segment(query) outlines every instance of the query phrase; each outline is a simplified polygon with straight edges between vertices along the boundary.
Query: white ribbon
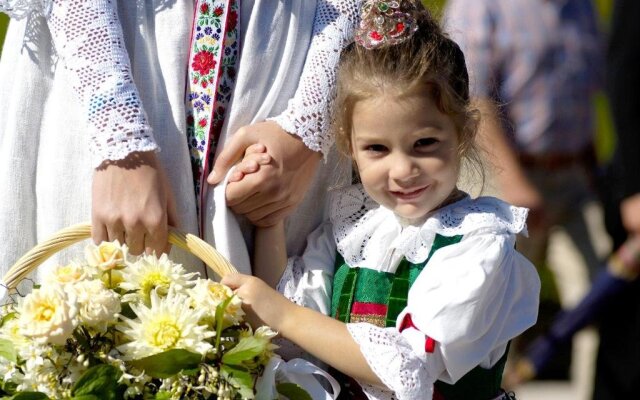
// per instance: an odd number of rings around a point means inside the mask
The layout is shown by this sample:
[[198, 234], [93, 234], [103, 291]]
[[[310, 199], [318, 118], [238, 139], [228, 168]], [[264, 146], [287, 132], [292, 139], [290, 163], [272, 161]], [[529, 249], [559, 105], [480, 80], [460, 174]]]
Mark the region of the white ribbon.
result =
[[[290, 360], [286, 362], [278, 356], [273, 356], [265, 368], [263, 375], [257, 380], [256, 387], [256, 400], [270, 400], [279, 399], [279, 395], [276, 389], [276, 384], [288, 382], [293, 383], [298, 385], [308, 392], [313, 400], [335, 400], [340, 392], [340, 387], [337, 381], [325, 371], [308, 361], [298, 358]], [[327, 392], [316, 376], [324, 378], [331, 385], [332, 393]]]

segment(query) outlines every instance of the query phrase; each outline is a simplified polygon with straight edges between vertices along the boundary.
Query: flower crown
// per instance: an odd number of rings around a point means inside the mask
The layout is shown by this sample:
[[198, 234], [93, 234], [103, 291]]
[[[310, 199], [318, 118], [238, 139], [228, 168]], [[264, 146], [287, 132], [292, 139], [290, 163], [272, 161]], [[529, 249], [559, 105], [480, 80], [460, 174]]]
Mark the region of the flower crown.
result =
[[408, 0], [402, 1], [364, 0], [361, 10], [361, 21], [355, 35], [355, 42], [367, 49], [375, 49], [394, 45], [402, 42], [410, 38], [418, 28], [416, 15], [418, 11], [418, 8], [415, 1]]

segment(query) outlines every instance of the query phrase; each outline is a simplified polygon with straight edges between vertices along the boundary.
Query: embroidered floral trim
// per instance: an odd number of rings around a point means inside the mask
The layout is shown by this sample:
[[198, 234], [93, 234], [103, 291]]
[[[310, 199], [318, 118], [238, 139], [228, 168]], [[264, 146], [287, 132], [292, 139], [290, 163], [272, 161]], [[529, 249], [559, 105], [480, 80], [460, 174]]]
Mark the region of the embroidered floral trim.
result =
[[196, 3], [197, 7], [192, 34], [192, 43], [188, 71], [189, 82], [186, 103], [187, 135], [195, 187], [198, 203], [198, 210], [201, 210], [204, 196], [204, 181], [211, 168], [218, 138], [223, 125], [226, 111], [232, 95], [239, 51], [238, 12], [239, 5], [237, 0], [203, 0]]
[[418, 28], [417, 22], [415, 16], [417, 9], [416, 2], [404, 0], [396, 1], [367, 0], [363, 3], [361, 13], [361, 21], [355, 37], [357, 43], [367, 49], [374, 49], [394, 45], [409, 39]]

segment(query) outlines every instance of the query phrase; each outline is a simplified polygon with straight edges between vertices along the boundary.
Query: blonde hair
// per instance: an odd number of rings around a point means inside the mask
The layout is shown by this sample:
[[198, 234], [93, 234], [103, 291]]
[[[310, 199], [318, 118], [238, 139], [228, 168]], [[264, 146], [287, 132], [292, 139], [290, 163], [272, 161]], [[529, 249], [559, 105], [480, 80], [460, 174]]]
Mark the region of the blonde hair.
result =
[[479, 121], [479, 111], [471, 106], [469, 94], [469, 79], [463, 53], [455, 42], [448, 38], [427, 10], [421, 8], [417, 15], [418, 29], [412, 37], [401, 43], [386, 47], [368, 50], [354, 43], [343, 51], [338, 76], [338, 92], [334, 116], [336, 127], [336, 142], [339, 149], [347, 155], [352, 155], [352, 121], [355, 104], [359, 101], [388, 93], [399, 96], [418, 93], [430, 95], [440, 112], [451, 117], [457, 129], [459, 142], [458, 155], [461, 161], [469, 161], [474, 169], [482, 174], [482, 165], [475, 139]]

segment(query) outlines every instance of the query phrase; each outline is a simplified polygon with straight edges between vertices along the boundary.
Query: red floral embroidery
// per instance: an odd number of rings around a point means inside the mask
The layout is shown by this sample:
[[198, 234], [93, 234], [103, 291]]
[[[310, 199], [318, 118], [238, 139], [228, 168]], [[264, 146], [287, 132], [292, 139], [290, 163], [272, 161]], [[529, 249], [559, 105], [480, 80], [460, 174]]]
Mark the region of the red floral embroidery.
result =
[[208, 51], [199, 51], [195, 56], [193, 60], [192, 65], [193, 70], [197, 71], [201, 75], [205, 75], [209, 73], [211, 69], [213, 69], [216, 65], [216, 61], [213, 54]]
[[379, 41], [383, 39], [383, 36], [379, 33], [376, 31], [372, 31], [370, 34], [371, 39], [376, 40], [374, 41]]
[[207, 14], [209, 10], [209, 5], [206, 3], [204, 3], [200, 6], [200, 10], [201, 14]]
[[217, 7], [216, 9], [215, 7], [213, 14], [217, 17], [221, 16], [224, 12], [224, 11], [222, 7]]
[[200, 127], [204, 127], [203, 128], [207, 125], [207, 120], [205, 118], [201, 118], [203, 119], [200, 119], [198, 123]]
[[228, 19], [228, 24], [227, 29], [230, 30], [235, 30], [237, 25], [238, 19], [238, 14], [237, 12], [232, 10], [233, 11], [230, 11]]

